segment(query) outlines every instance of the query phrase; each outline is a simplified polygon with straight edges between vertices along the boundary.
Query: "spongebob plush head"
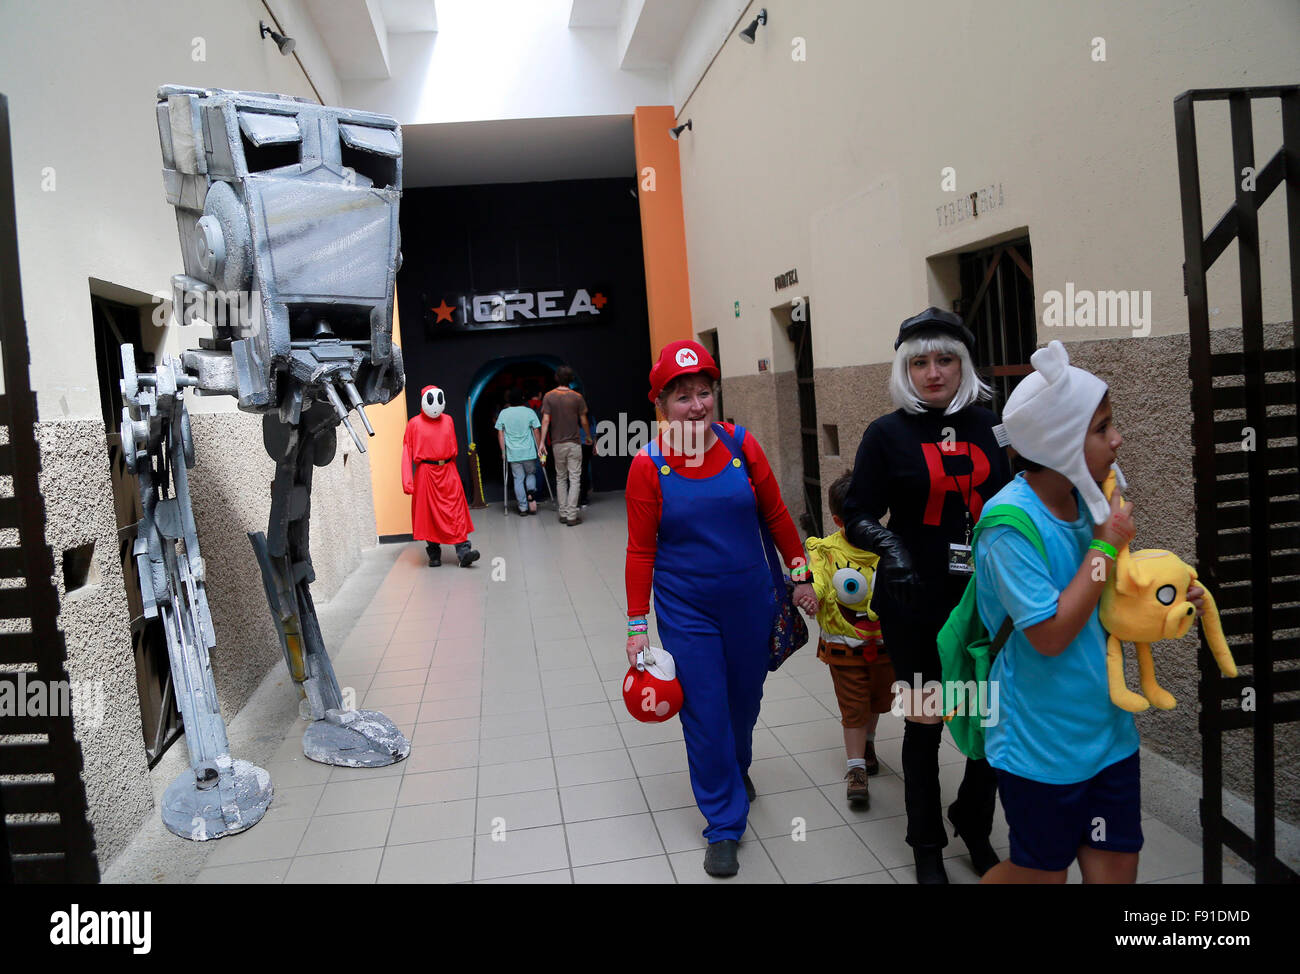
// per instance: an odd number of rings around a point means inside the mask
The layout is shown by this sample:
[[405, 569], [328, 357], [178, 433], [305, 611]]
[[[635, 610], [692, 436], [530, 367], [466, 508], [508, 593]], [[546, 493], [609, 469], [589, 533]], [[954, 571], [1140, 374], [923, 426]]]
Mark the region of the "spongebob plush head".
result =
[[818, 600], [817, 622], [824, 635], [832, 635], [864, 640], [864, 659], [874, 659], [881, 640], [878, 617], [870, 606], [878, 555], [857, 548], [850, 544], [840, 531], [826, 538], [808, 537], [806, 542], [815, 594]]

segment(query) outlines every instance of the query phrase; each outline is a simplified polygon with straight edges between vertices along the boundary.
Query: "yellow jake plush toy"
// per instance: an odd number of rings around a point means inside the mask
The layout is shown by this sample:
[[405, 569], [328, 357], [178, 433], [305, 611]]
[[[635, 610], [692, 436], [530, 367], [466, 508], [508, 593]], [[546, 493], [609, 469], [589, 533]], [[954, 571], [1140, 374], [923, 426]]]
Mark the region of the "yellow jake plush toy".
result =
[[[1188, 632], [1195, 617], [1195, 606], [1185, 598], [1189, 587], [1198, 578], [1195, 570], [1169, 551], [1152, 549], [1130, 552], [1127, 545], [1118, 552], [1115, 568], [1107, 582], [1099, 603], [1099, 621], [1108, 634], [1107, 665], [1111, 701], [1128, 712], [1144, 712], [1150, 705], [1165, 711], [1176, 707], [1176, 699], [1156, 682], [1150, 644], [1161, 639], [1179, 639]], [[1234, 678], [1238, 671], [1225, 640], [1215, 602], [1209, 591], [1205, 589], [1202, 624], [1210, 649], [1222, 674]], [[1122, 642], [1136, 643], [1142, 694], [1127, 689], [1123, 668]], [[1102, 488], [1108, 501], [1115, 488], [1116, 476], [1112, 470]]]
[[809, 537], [806, 542], [815, 594], [818, 600], [817, 622], [824, 636], [840, 636], [864, 641], [864, 659], [874, 659], [881, 642], [881, 633], [878, 617], [870, 605], [878, 556], [855, 547], [848, 542], [841, 530], [825, 538]]

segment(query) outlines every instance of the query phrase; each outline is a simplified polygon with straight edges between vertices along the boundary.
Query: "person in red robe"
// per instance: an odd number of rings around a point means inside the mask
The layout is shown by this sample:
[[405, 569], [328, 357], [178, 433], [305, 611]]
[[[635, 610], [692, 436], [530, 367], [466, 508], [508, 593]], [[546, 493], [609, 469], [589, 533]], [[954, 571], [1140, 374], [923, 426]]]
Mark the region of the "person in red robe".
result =
[[468, 541], [468, 534], [474, 530], [466, 497], [455, 461], [458, 445], [452, 418], [444, 413], [446, 396], [438, 386], [428, 385], [421, 390], [421, 411], [408, 421], [403, 439], [402, 472], [404, 493], [412, 496], [413, 539], [425, 541], [430, 567], [441, 565], [441, 544], [454, 544], [460, 567], [469, 567], [480, 555]]

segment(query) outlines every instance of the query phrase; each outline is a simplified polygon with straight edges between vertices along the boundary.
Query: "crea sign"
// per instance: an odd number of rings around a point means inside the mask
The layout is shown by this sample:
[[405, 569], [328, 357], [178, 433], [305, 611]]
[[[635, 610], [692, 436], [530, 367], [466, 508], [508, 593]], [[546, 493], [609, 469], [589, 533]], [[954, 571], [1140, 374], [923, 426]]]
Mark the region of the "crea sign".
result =
[[456, 330], [460, 331], [593, 322], [610, 323], [609, 297], [600, 289], [575, 288], [577, 289], [517, 290], [443, 296], [438, 304], [428, 303], [428, 319], [433, 328], [439, 331]]

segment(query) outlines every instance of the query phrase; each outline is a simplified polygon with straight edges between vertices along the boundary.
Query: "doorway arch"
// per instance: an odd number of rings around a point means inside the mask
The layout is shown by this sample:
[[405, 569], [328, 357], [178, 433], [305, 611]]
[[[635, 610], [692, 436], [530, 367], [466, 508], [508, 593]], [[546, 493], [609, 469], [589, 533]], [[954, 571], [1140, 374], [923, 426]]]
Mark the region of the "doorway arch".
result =
[[[489, 498], [487, 494], [496, 492], [484, 487], [492, 488], [500, 481], [501, 490], [506, 489], [501, 477], [501, 453], [495, 437], [487, 435], [495, 418], [495, 412], [490, 416], [486, 415], [496, 404], [496, 397], [491, 394], [499, 384], [503, 373], [508, 373], [518, 366], [541, 366], [549, 375], [539, 390], [543, 393], [554, 385], [553, 374], [565, 361], [553, 355], [540, 353], [499, 357], [489, 360], [476, 370], [470, 382], [466, 402], [465, 427], [469, 445], [474, 506], [481, 507], [501, 501], [500, 497]], [[536, 370], [533, 375], [542, 375], [541, 370]]]

